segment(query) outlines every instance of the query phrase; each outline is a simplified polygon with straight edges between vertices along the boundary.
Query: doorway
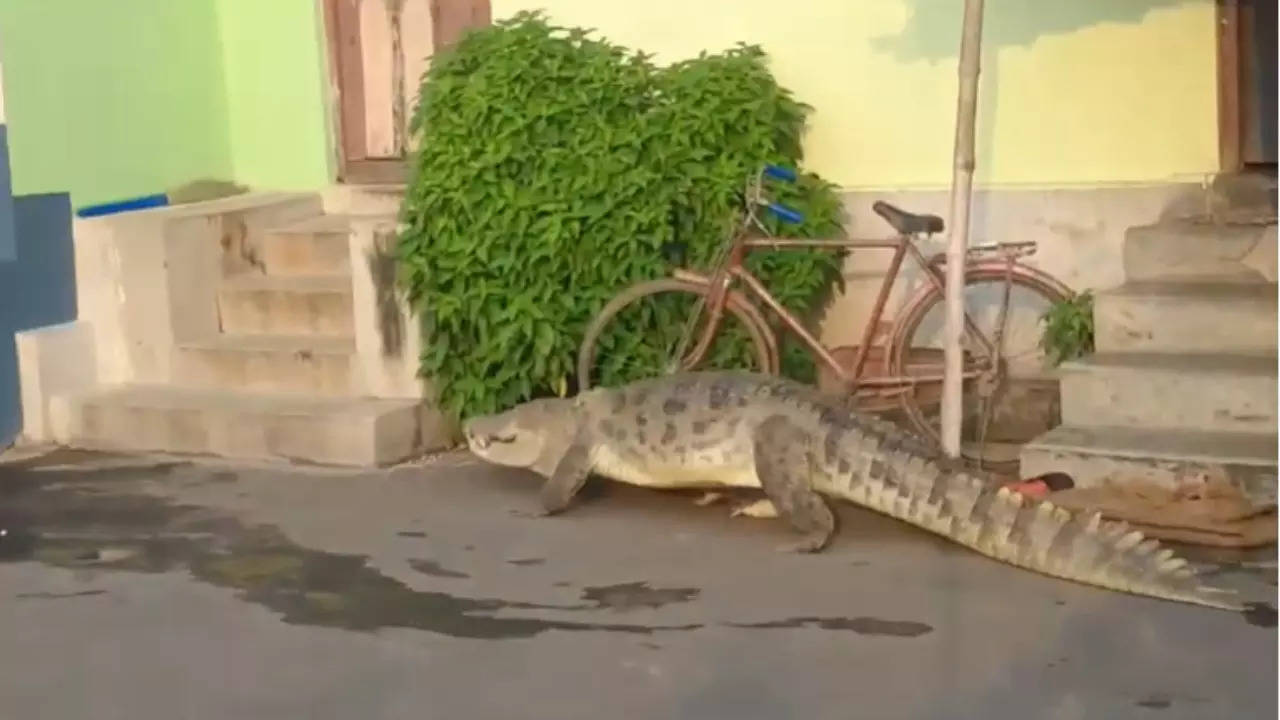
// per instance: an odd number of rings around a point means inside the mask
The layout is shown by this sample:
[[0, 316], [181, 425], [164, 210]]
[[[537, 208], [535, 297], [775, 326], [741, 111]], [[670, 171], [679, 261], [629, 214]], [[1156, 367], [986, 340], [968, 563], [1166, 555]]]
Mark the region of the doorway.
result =
[[401, 184], [408, 178], [408, 157], [413, 148], [408, 128], [417, 98], [419, 82], [433, 52], [450, 47], [470, 28], [486, 26], [492, 21], [489, 0], [322, 0], [331, 76], [336, 96], [338, 182], [350, 184]]
[[1218, 0], [1219, 122], [1220, 160], [1223, 173], [1258, 172], [1275, 175], [1277, 160], [1277, 0]]

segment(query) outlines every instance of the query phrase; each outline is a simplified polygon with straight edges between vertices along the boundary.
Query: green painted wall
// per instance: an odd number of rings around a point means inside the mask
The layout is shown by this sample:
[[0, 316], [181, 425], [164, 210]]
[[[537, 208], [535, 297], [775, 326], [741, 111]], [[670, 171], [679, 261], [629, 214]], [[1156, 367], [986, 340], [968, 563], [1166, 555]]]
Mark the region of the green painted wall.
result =
[[215, 0], [3, 0], [0, 4], [0, 35], [14, 190], [17, 194], [70, 191], [74, 206], [161, 191], [197, 177], [229, 177], [233, 168]]
[[3, 68], [14, 186], [16, 194], [69, 191], [76, 206], [158, 192], [197, 178], [214, 177], [270, 189], [318, 189], [333, 176], [328, 141], [324, 34], [314, 0], [0, 0], [0, 58]]
[[324, 88], [327, 80], [323, 24], [314, 0], [217, 0], [217, 5], [228, 111], [232, 168], [237, 182], [276, 189], [314, 189], [328, 183], [334, 175], [327, 140], [329, 130]]

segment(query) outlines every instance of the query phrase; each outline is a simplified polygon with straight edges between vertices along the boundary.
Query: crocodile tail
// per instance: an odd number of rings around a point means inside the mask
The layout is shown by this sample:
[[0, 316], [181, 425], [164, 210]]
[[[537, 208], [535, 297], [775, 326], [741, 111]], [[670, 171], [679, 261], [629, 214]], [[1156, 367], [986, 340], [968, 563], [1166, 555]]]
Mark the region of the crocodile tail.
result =
[[935, 532], [992, 558], [1043, 574], [1118, 591], [1236, 611], [1245, 609], [1233, 591], [1205, 586], [1187, 561], [1122, 522], [1104, 521], [1099, 513], [1073, 513], [1046, 500], [1036, 500], [1002, 487], [994, 487], [965, 471], [946, 472], [936, 463], [895, 451], [888, 464], [894, 483], [868, 479], [867, 490], [859, 501], [919, 527]]

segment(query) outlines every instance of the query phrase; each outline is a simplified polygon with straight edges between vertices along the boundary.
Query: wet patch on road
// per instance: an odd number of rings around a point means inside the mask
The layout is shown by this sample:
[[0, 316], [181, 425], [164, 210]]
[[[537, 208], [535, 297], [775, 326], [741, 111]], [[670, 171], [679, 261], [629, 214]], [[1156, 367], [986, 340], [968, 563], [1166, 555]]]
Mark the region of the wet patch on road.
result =
[[[503, 610], [582, 610], [589, 606], [553, 606], [415, 590], [369, 566], [364, 556], [329, 553], [297, 546], [272, 526], [243, 524], [235, 517], [219, 515], [201, 507], [179, 504], [121, 487], [128, 483], [164, 481], [183, 464], [139, 465], [110, 467], [51, 467], [46, 458], [0, 465], [0, 527], [7, 531], [0, 539], [0, 562], [35, 561], [58, 567], [140, 572], [188, 571], [195, 580], [237, 590], [240, 598], [275, 610], [286, 623], [370, 631], [391, 627], [412, 628], [462, 638], [499, 639], [531, 637], [550, 630], [615, 632], [645, 634], [666, 630], [694, 630], [702, 625], [655, 626], [492, 616]], [[77, 486], [119, 482], [114, 494], [84, 493]]]
[[408, 561], [410, 567], [419, 572], [434, 577], [463, 579], [471, 577], [468, 574], [448, 569], [433, 561], [422, 559], [412, 559]]
[[1275, 607], [1269, 603], [1257, 602], [1246, 604], [1246, 608], [1242, 612], [1243, 617], [1249, 624], [1260, 627], [1269, 628], [1275, 628], [1277, 625], [1277, 611]]
[[641, 607], [658, 608], [668, 604], [679, 602], [687, 602], [697, 597], [700, 591], [695, 588], [650, 588], [646, 582], [632, 582], [613, 585], [584, 588], [581, 595], [582, 599], [593, 602], [598, 609], [628, 610]]
[[328, 626], [368, 631], [389, 627], [413, 628], [462, 638], [485, 639], [527, 638], [549, 630], [586, 631], [590, 630], [646, 634], [660, 630], [685, 630], [696, 626], [662, 627], [491, 616], [498, 611], [515, 609], [572, 610], [577, 608], [502, 600], [461, 597], [442, 592], [414, 590], [368, 566], [364, 557], [326, 553], [283, 544], [273, 548], [256, 548], [208, 563], [193, 563], [194, 576], [217, 585], [238, 587], [244, 598], [282, 613], [286, 623]]
[[1153, 694], [1144, 699], [1140, 700], [1135, 703], [1138, 707], [1161, 710], [1169, 708], [1172, 704], [1172, 700], [1166, 696]]
[[934, 628], [928, 624], [911, 621], [895, 621], [869, 617], [843, 618], [798, 617], [784, 620], [753, 623], [730, 623], [733, 627], [761, 629], [814, 627], [826, 630], [851, 631], [861, 635], [874, 635], [904, 637], [915, 637], [932, 632]]
[[197, 476], [196, 478], [185, 484], [189, 487], [204, 485], [215, 485], [236, 483], [239, 479], [239, 473], [228, 470], [215, 470]]
[[59, 599], [83, 597], [102, 595], [107, 594], [105, 590], [98, 589], [96, 590], [90, 590], [60, 593], [48, 592], [18, 593], [13, 597], [23, 600], [28, 600], [32, 599], [43, 600]]

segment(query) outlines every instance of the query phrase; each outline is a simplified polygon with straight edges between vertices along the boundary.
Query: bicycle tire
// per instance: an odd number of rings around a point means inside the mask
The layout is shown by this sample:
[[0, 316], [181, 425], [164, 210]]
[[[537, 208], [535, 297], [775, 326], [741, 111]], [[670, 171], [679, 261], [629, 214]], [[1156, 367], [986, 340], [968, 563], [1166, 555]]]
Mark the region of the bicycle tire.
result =
[[[673, 278], [663, 278], [655, 280], [640, 282], [624, 290], [610, 300], [595, 316], [586, 330], [579, 352], [577, 366], [578, 393], [591, 389], [593, 383], [591, 373], [597, 352], [597, 343], [612, 320], [627, 307], [648, 296], [664, 293], [687, 293], [706, 297], [709, 289], [706, 285]], [[756, 366], [753, 371], [776, 375], [777, 365], [770, 352], [769, 331], [757, 309], [737, 295], [731, 293], [726, 300], [724, 319], [731, 316], [744, 326], [751, 340]], [[682, 367], [686, 372], [694, 367]]]
[[[887, 374], [894, 376], [907, 376], [907, 364], [911, 351], [911, 340], [930, 310], [945, 308], [945, 294], [930, 284], [907, 303], [894, 327], [885, 366]], [[1046, 305], [1067, 300], [1073, 294], [1064, 285], [1041, 271], [1019, 264], [1010, 276], [1011, 293], [1018, 287], [1039, 296]], [[934, 427], [917, 392], [906, 392], [899, 397], [899, 404], [913, 430], [938, 447], [942, 447], [940, 432]], [[962, 442], [961, 458], [972, 464], [981, 463], [982, 468], [1000, 474], [1016, 472], [1020, 462], [1016, 454], [1012, 459], [992, 460], [982, 457], [983, 447], [977, 450], [965, 449]], [[1004, 267], [975, 265], [966, 270], [964, 281], [966, 291], [980, 283], [998, 282], [1002, 286], [1006, 275]], [[976, 381], [969, 379], [964, 382], [962, 394]], [[928, 384], [936, 386], [940, 394], [942, 381]], [[967, 370], [977, 366], [965, 362], [963, 367]], [[983, 329], [991, 340], [990, 331]]]

